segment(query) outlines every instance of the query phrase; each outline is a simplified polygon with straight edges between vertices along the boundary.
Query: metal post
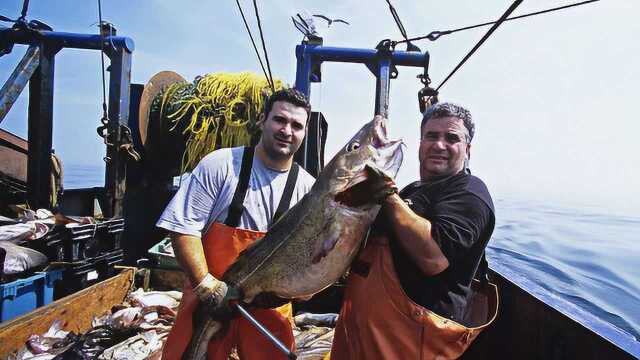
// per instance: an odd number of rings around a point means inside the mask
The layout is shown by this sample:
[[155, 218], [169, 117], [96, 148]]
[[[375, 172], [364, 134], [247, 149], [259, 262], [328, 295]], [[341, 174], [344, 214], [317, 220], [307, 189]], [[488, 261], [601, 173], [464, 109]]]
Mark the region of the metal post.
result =
[[130, 92], [131, 68], [131, 50], [125, 46], [105, 51], [111, 60], [110, 73], [108, 110], [109, 116], [108, 129], [105, 183], [106, 195], [109, 206], [106, 212], [108, 217], [121, 217], [123, 213], [123, 203], [126, 186], [126, 163], [127, 159], [119, 149], [122, 135], [122, 127], [128, 125]]
[[43, 43], [39, 45], [39, 65], [30, 80], [29, 87], [28, 126], [29, 154], [27, 168], [28, 203], [34, 209], [51, 207], [50, 200], [51, 185], [50, 184], [51, 162], [53, 107], [54, 73], [55, 55], [59, 49]]
[[[313, 60], [311, 56], [307, 51], [308, 48], [312, 48], [313, 46], [303, 44], [296, 47], [297, 68], [296, 73], [296, 81], [295, 88], [303, 93], [310, 100], [310, 91], [311, 73], [313, 64]], [[300, 150], [299, 150], [295, 159], [303, 168], [310, 170], [308, 166], [308, 140], [306, 136]], [[308, 125], [312, 122], [309, 116]], [[307, 137], [310, 132], [307, 128]]]
[[0, 90], [0, 124], [23, 90], [38, 67], [40, 58], [39, 57], [40, 51], [38, 46], [31, 45], [27, 50], [22, 59], [16, 67], [11, 75]]
[[306, 44], [296, 46], [296, 54], [297, 62], [296, 77], [295, 88], [305, 94], [309, 99], [310, 95], [310, 87], [312, 63], [312, 59], [311, 55], [308, 50], [314, 47]]
[[390, 85], [390, 79], [391, 59], [386, 57], [379, 60], [378, 65], [378, 72], [376, 78], [376, 90], [375, 107], [375, 111], [374, 115], [381, 115], [386, 118], [388, 118], [389, 97]]

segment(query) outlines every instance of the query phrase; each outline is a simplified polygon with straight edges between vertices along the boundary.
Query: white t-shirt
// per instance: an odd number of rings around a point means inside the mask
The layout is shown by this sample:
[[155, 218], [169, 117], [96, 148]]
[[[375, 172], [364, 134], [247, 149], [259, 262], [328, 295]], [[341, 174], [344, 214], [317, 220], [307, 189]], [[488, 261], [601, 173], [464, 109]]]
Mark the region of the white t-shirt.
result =
[[[157, 226], [173, 232], [201, 237], [214, 221], [224, 223], [228, 214], [228, 210], [238, 183], [244, 149], [244, 147], [219, 149], [204, 157], [195, 168], [189, 177], [184, 181], [156, 224]], [[267, 168], [256, 153], [254, 157], [247, 193], [243, 203], [244, 207], [238, 228], [261, 231], [266, 231], [278, 206], [284, 190], [289, 171], [278, 171]], [[291, 206], [298, 202], [311, 188], [315, 180], [308, 172], [300, 168], [291, 201]]]

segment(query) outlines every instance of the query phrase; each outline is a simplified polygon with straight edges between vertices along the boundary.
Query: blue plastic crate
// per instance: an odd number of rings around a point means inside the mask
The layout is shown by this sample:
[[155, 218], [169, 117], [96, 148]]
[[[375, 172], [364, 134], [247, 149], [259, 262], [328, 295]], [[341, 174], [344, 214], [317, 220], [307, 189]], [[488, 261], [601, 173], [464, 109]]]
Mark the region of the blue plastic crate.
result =
[[1, 298], [0, 307], [0, 322], [9, 320], [29, 312], [53, 301], [53, 289], [55, 281], [62, 279], [62, 270], [53, 270], [48, 272], [40, 272], [27, 278], [14, 281], [10, 283], [0, 284], [0, 294]]

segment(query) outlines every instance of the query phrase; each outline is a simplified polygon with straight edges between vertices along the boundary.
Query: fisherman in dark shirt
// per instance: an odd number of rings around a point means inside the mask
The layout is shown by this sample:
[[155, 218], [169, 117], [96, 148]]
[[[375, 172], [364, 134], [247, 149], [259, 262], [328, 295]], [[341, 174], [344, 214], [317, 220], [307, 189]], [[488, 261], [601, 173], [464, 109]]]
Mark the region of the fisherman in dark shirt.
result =
[[475, 127], [469, 111], [460, 106], [448, 103], [441, 103], [428, 108], [421, 123], [421, 141], [419, 150], [420, 180], [409, 185], [399, 193], [392, 180], [383, 176], [378, 178], [375, 194], [381, 200], [382, 208], [373, 228], [367, 246], [352, 266], [332, 350], [332, 359], [453, 358], [460, 356], [484, 326], [492, 320], [491, 309], [476, 310], [470, 303], [477, 304], [476, 290], [472, 290], [472, 281], [484, 256], [484, 250], [493, 231], [495, 219], [493, 203], [485, 184], [478, 178], [470, 174], [467, 166]]

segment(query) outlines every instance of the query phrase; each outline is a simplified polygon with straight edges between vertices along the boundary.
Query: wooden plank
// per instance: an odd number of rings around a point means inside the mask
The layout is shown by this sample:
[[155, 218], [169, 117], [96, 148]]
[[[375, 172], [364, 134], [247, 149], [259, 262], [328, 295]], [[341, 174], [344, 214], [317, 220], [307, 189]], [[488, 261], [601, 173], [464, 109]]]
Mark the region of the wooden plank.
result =
[[41, 334], [47, 331], [55, 319], [63, 320], [63, 329], [77, 333], [82, 333], [90, 328], [93, 317], [108, 311], [115, 305], [122, 303], [128, 294], [133, 284], [135, 268], [123, 267], [121, 273], [112, 278], [96, 284], [81, 291], [58, 300], [46, 306], [24, 315], [4, 324], [0, 324], [0, 358], [5, 358], [12, 352], [21, 348], [31, 334]]
[[27, 177], [28, 143], [23, 139], [7, 131], [0, 129], [0, 159], [3, 159], [0, 163], [0, 172], [15, 179], [26, 183]]

